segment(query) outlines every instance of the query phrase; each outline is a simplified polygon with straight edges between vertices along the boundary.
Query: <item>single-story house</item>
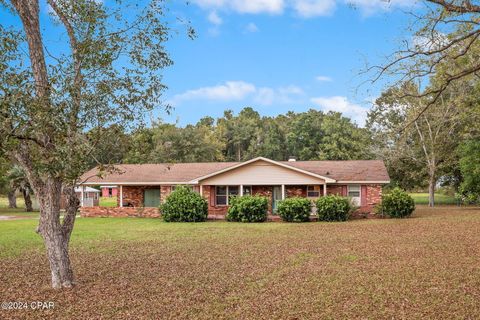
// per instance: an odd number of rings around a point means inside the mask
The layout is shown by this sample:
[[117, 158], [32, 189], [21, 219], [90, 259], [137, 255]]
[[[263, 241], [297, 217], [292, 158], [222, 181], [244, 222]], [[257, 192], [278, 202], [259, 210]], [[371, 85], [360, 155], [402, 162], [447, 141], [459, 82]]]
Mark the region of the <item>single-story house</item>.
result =
[[102, 197], [116, 197], [118, 192], [118, 189], [116, 185], [105, 186], [103, 185], [101, 186], [100, 186]]
[[296, 196], [305, 197], [313, 200], [324, 195], [335, 194], [350, 197], [362, 213], [371, 213], [375, 205], [381, 200], [382, 186], [391, 182], [383, 161], [379, 160], [325, 161], [276, 161], [262, 157], [258, 157], [244, 162], [179, 163], [165, 164], [127, 164], [115, 165], [116, 169], [102, 177], [95, 167], [82, 176], [82, 187], [97, 185], [118, 185], [117, 208], [82, 208], [83, 216], [108, 215], [118, 216], [135, 215], [158, 216], [158, 207], [178, 185], [190, 186], [207, 200], [209, 216], [222, 216], [227, 213], [230, 197], [251, 194], [266, 196], [269, 200], [269, 214], [275, 214], [278, 202], [284, 198]]

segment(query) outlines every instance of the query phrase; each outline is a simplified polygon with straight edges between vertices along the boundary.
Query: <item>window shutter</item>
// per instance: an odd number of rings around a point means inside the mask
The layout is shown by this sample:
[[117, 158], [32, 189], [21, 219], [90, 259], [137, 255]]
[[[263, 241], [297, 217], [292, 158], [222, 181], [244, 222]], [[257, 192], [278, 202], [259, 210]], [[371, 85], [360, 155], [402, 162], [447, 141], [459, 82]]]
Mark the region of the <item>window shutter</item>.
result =
[[348, 197], [348, 193], [347, 186], [342, 186], [342, 196], [346, 197], [347, 195]]
[[366, 185], [362, 185], [361, 188], [361, 206], [366, 206], [367, 204], [367, 187]]

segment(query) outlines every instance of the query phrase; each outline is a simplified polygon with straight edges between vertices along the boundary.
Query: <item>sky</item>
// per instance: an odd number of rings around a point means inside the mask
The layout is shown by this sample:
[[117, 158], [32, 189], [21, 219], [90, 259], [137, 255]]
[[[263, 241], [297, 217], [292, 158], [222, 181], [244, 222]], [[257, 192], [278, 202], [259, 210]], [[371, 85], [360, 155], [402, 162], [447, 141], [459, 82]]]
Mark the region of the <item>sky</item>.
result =
[[333, 110], [341, 112], [360, 125], [364, 125], [367, 112], [381, 92], [382, 82], [374, 86], [362, 83], [371, 77], [361, 75], [367, 64], [379, 64], [399, 46], [400, 41], [412, 37], [406, 31], [410, 17], [406, 12], [414, 7], [414, 1], [402, 0], [386, 2], [382, 0], [326, 0], [192, 0], [188, 6], [177, 3], [171, 11], [190, 20], [198, 35], [194, 41], [179, 34], [166, 45], [175, 64], [165, 72], [165, 82], [169, 88], [165, 95], [165, 100], [174, 107], [172, 115], [159, 114], [167, 122], [177, 122], [181, 125], [195, 122], [203, 116], [220, 117], [226, 108], [237, 112], [249, 105], [263, 115], [272, 116], [290, 111], [302, 112], [312, 108], [325, 111]]
[[[381, 91], [383, 82], [372, 85], [363, 82], [372, 77], [360, 75], [368, 64], [380, 64], [399, 47], [400, 41], [412, 39], [412, 35], [405, 31], [409, 24], [410, 16], [405, 13], [415, 7], [415, 0], [189, 0], [171, 0], [166, 2], [171, 16], [181, 18], [175, 21], [189, 20], [197, 35], [193, 41], [187, 37], [185, 27], [180, 21], [171, 26], [178, 32], [165, 45], [175, 64], [164, 71], [164, 81], [168, 88], [161, 99], [173, 107], [171, 114], [166, 114], [161, 106], [148, 116], [153, 120], [162, 119], [166, 122], [176, 122], [182, 126], [196, 122], [204, 116], [221, 117], [227, 108], [236, 113], [248, 105], [264, 116], [273, 116], [291, 111], [302, 112], [312, 108], [325, 111], [340, 111], [359, 125], [363, 127], [368, 110]], [[0, 11], [0, 19], [14, 24], [19, 22]], [[48, 7], [44, 4], [41, 21], [48, 24]], [[95, 0], [107, 5], [112, 0]], [[46, 30], [54, 27], [44, 24]]]

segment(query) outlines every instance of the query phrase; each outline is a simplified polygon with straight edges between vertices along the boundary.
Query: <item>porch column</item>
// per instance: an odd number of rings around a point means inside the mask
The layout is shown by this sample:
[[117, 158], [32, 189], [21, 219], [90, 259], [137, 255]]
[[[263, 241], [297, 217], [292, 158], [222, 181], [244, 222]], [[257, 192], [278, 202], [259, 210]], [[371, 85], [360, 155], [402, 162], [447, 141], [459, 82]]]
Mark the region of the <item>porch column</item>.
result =
[[243, 185], [240, 185], [239, 187], [240, 191], [239, 189], [239, 195], [242, 196], [243, 196]]
[[83, 207], [84, 205], [84, 193], [85, 187], [83, 184], [81, 187], [81, 193], [80, 206]]
[[285, 198], [285, 186], [283, 183], [281, 186], [281, 197], [282, 195], [281, 199], [284, 200]]
[[203, 185], [200, 184], [199, 189], [200, 194], [203, 198]]
[[123, 187], [124, 186], [120, 185], [119, 190], [120, 194], [120, 198], [119, 203], [120, 201], [120, 207], [123, 207]]
[[324, 183], [323, 186], [323, 196], [326, 196], [327, 195], [326, 190], [327, 192], [326, 187], [326, 183]]

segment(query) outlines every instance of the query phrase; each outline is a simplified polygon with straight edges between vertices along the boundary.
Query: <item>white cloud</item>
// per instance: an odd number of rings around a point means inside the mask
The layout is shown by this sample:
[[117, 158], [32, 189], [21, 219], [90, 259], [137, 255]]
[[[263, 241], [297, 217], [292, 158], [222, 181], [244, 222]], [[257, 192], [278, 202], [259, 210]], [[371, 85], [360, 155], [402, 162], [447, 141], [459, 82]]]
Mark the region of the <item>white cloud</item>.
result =
[[352, 5], [360, 9], [364, 15], [371, 15], [379, 11], [389, 11], [395, 8], [399, 8], [412, 7], [419, 1], [415, 0], [343, 0], [348, 4]]
[[209, 20], [212, 24], [217, 25], [217, 26], [222, 24], [223, 22], [222, 18], [215, 12], [217, 11], [212, 11], [208, 16], [208, 22]]
[[253, 84], [242, 81], [229, 81], [218, 85], [189, 90], [183, 93], [176, 95], [166, 103], [175, 106], [187, 101], [191, 101], [202, 100], [226, 102], [231, 101], [239, 101], [249, 99], [257, 104], [267, 106], [276, 103], [283, 104], [293, 102], [304, 95], [303, 91], [300, 87], [292, 85], [284, 87], [275, 88], [265, 87], [257, 87]]
[[323, 76], [319, 75], [320, 76], [315, 77], [316, 80], [320, 82], [332, 82], [333, 80], [332, 78], [327, 76]]
[[331, 15], [339, 4], [350, 5], [360, 10], [366, 16], [373, 14], [379, 11], [388, 11], [394, 8], [407, 7], [414, 6], [417, 0], [193, 0], [191, 1], [206, 10], [220, 10], [231, 11], [244, 14], [260, 14], [264, 13], [271, 14], [280, 14], [289, 9], [294, 11], [299, 17], [306, 18]]
[[195, 100], [202, 100], [227, 101], [242, 100], [250, 94], [254, 93], [256, 89], [254, 85], [246, 82], [240, 81], [228, 81], [226, 83], [214, 86], [208, 87], [204, 87], [187, 91], [183, 93], [174, 96], [169, 103], [173, 105], [177, 105], [184, 101]]
[[240, 13], [244, 13], [257, 14], [261, 13], [278, 14], [283, 12], [285, 4], [283, 0], [220, 0], [193, 0], [192, 2], [198, 5], [203, 8], [210, 9], [222, 9], [231, 10]]
[[259, 31], [259, 30], [256, 24], [252, 22], [251, 22], [245, 27], [245, 31], [247, 32], [254, 33]]
[[293, 3], [293, 7], [297, 13], [301, 16], [305, 18], [309, 18], [319, 16], [324, 16], [332, 14], [336, 6], [336, 0], [294, 0]]
[[326, 111], [334, 111], [341, 112], [345, 116], [349, 117], [359, 125], [362, 126], [365, 124], [366, 119], [369, 108], [360, 106], [361, 105], [350, 102], [346, 97], [340, 96], [333, 96], [331, 97], [321, 97], [311, 98], [310, 101], [319, 106], [321, 110]]

